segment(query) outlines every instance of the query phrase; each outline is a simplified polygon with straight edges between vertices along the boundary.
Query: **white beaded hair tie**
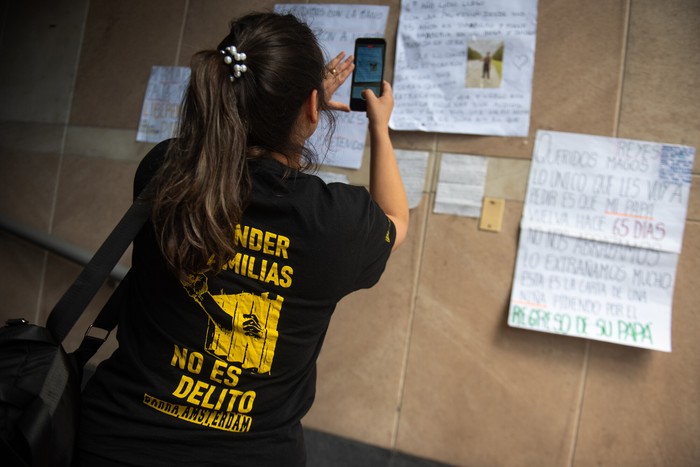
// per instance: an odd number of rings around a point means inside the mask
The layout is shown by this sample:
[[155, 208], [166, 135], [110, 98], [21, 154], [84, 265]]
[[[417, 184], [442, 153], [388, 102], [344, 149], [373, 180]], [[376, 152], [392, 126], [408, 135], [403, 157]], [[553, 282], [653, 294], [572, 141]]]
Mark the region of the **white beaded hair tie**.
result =
[[246, 54], [242, 52], [238, 52], [235, 46], [229, 46], [220, 51], [224, 56], [224, 62], [231, 67], [233, 73], [230, 77], [230, 80], [233, 82], [235, 78], [240, 78], [242, 73], [245, 73], [247, 70], [247, 66], [243, 63], [247, 58]]

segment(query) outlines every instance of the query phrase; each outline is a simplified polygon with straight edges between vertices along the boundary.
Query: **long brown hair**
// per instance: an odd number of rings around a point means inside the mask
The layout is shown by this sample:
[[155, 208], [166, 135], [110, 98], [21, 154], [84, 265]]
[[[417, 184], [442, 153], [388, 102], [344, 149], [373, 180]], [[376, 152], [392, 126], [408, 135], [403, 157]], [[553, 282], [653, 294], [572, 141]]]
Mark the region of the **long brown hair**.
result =
[[[326, 110], [322, 83], [325, 74], [324, 57], [315, 36], [309, 27], [291, 15], [262, 13], [248, 15], [232, 22], [229, 34], [216, 49], [198, 52], [192, 59], [190, 82], [183, 100], [178, 136], [169, 146], [164, 163], [157, 176], [152, 219], [162, 253], [172, 271], [183, 281], [190, 275], [217, 270], [234, 254], [233, 233], [243, 214], [252, 188], [247, 161], [252, 158], [269, 156], [273, 152], [285, 155], [290, 161], [300, 156], [305, 165], [317, 164], [317, 157], [294, 132], [295, 124], [304, 102], [313, 90], [317, 90], [320, 110]], [[230, 44], [246, 54], [247, 72], [232, 80], [232, 68], [225, 63], [221, 51]], [[333, 120], [331, 112], [326, 112], [332, 127]]]

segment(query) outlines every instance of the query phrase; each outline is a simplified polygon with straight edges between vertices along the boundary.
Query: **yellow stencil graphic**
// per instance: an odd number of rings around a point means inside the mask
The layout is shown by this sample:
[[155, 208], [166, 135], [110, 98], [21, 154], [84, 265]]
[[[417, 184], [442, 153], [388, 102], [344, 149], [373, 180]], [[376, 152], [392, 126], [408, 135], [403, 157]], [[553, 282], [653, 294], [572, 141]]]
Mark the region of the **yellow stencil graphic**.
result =
[[271, 368], [278, 336], [277, 326], [284, 297], [277, 295], [272, 300], [268, 291], [259, 296], [251, 293], [245, 293], [229, 295], [211, 295], [213, 299], [231, 320], [225, 322], [215, 321], [210, 313], [205, 349], [212, 354], [227, 361], [240, 363], [242, 368], [255, 371], [259, 373], [269, 373]]
[[200, 425], [230, 432], [249, 432], [253, 421], [252, 417], [238, 413], [212, 410], [185, 405], [179, 405], [164, 401], [144, 393], [143, 403], [158, 411], [176, 418]]

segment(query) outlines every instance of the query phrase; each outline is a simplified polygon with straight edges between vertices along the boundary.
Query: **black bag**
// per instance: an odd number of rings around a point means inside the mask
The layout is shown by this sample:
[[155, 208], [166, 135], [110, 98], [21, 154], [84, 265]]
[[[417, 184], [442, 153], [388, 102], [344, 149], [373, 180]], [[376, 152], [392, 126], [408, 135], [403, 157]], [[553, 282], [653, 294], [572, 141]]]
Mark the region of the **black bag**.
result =
[[73, 358], [66, 353], [47, 328], [30, 324], [23, 320], [13, 320], [0, 330], [0, 415], [2, 439], [0, 446], [0, 458], [5, 465], [50, 466], [70, 466], [78, 413], [80, 380], [78, 368]]
[[[23, 319], [10, 320], [0, 330], [0, 463], [6, 466], [65, 467], [71, 464], [80, 405], [80, 391], [83, 366], [94, 354], [117, 323], [120, 298], [129, 275], [119, 285], [86, 334], [80, 346], [75, 352], [68, 354], [64, 349], [62, 342], [117, 263], [150, 214], [150, 207], [140, 196], [130, 208], [72, 285], [51, 311], [45, 327], [34, 325]], [[98, 328], [107, 331], [100, 336], [93, 335], [92, 331]]]

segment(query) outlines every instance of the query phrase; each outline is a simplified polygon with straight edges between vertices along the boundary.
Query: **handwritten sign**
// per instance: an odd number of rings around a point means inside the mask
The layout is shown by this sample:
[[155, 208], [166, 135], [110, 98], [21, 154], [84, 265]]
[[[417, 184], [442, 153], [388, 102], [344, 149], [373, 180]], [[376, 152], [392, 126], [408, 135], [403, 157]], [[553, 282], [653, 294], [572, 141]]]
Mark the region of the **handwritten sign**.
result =
[[534, 230], [521, 230], [509, 318], [509, 326], [666, 351], [671, 351], [671, 307], [678, 254], [595, 241]]
[[683, 233], [695, 148], [621, 139], [553, 132], [539, 132], [534, 151], [521, 229], [508, 321], [510, 326], [671, 352], [671, 312], [676, 269]]
[[[312, 28], [329, 60], [342, 51], [349, 55], [353, 53], [355, 39], [359, 37], [383, 37], [389, 12], [389, 6], [371, 5], [317, 4], [276, 4], [275, 11], [279, 13], [291, 13], [305, 22]], [[310, 139], [308, 143], [323, 155], [322, 151], [328, 146], [327, 154], [321, 162], [326, 165], [356, 169], [361, 167], [367, 132], [367, 120], [365, 112], [335, 112], [336, 126], [329, 148], [326, 139], [329, 122], [322, 120], [317, 131]], [[334, 100], [350, 104], [350, 78], [335, 93]]]
[[390, 123], [392, 129], [437, 132], [510, 136], [524, 136], [528, 135], [536, 30], [537, 0], [521, 0], [516, 2], [507, 0], [407, 0], [402, 2], [398, 30], [394, 82], [395, 107]]
[[590, 239], [679, 253], [684, 229], [695, 148], [640, 141], [555, 132], [540, 131], [537, 135], [528, 185], [527, 197], [521, 225], [522, 229], [535, 229]]
[[179, 119], [180, 105], [190, 77], [191, 71], [188, 67], [173, 67], [153, 66], [151, 72], [142, 108], [141, 116], [136, 139], [143, 142], [159, 142], [165, 139], [173, 137], [176, 131]]

